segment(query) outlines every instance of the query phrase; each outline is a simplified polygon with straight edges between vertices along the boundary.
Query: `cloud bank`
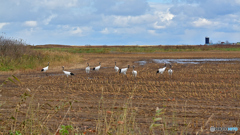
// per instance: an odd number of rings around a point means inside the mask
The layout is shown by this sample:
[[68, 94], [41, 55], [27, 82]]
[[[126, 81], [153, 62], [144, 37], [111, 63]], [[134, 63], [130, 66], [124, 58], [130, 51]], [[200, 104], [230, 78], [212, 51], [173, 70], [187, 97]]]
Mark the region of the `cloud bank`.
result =
[[78, 45], [83, 45], [87, 44], [96, 45], [157, 45], [161, 44], [166, 45], [197, 44], [204, 44], [204, 37], [208, 35], [213, 42], [224, 41], [235, 42], [239, 42], [240, 32], [240, 0], [233, 0], [229, 1], [221, 0], [137, 0], [63, 0], [9, 0], [1, 2], [0, 9], [0, 32], [6, 33], [6, 36], [24, 39], [28, 43], [37, 45], [40, 44], [55, 44]]

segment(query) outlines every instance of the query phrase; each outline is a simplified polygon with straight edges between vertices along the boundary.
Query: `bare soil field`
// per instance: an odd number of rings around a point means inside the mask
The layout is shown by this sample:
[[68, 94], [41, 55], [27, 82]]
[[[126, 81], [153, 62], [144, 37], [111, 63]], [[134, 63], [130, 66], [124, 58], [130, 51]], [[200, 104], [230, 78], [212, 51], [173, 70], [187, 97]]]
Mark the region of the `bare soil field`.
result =
[[[127, 134], [234, 134], [240, 134], [240, 131], [234, 132], [225, 131], [213, 133], [209, 130], [211, 126], [220, 127], [240, 127], [240, 61], [194, 64], [184, 64], [172, 63], [173, 76], [169, 76], [167, 72], [169, 66], [168, 64], [165, 73], [156, 75], [156, 71], [165, 65], [160, 63], [154, 63], [151, 59], [176, 58], [240, 58], [240, 52], [202, 51], [204, 52], [171, 52], [151, 54], [81, 54], [85, 61], [81, 63], [73, 63], [68, 66], [63, 65], [66, 71], [71, 71], [76, 75], [67, 77], [63, 73], [60, 67], [50, 67], [46, 73], [40, 72], [41, 68], [30, 72], [14, 72], [14, 75], [22, 82], [15, 84], [9, 81], [0, 88], [0, 102], [2, 105], [0, 108], [0, 134], [7, 134], [7, 132], [15, 128], [20, 130], [27, 135], [31, 132], [37, 134], [54, 134], [60, 125], [72, 125], [74, 129], [71, 134], [77, 133], [92, 134], [114, 134], [124, 125], [123, 129], [127, 128]], [[116, 60], [118, 68], [124, 68], [130, 65], [126, 76], [115, 72], [113, 68]], [[1, 84], [11, 73], [2, 73], [0, 79]], [[91, 67], [90, 74], [86, 74], [85, 69], [87, 61]], [[132, 65], [135, 65], [135, 69], [138, 73], [136, 78], [132, 76]], [[156, 107], [161, 108], [162, 115], [156, 116]], [[98, 71], [91, 70], [101, 62], [101, 69]], [[146, 65], [140, 65], [136, 61], [147, 61]], [[152, 123], [162, 125], [150, 129]], [[162, 119], [154, 122], [153, 117], [162, 117]], [[30, 129], [25, 126], [30, 124], [32, 126]]]

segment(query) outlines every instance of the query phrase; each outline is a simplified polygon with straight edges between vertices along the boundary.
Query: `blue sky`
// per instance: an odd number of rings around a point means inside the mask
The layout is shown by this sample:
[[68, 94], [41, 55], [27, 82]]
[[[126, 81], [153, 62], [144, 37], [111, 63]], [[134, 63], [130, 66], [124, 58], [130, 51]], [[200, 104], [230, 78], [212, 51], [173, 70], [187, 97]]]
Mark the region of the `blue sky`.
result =
[[0, 6], [0, 30], [1, 34], [7, 37], [11, 37], [17, 39], [22, 39], [28, 43], [33, 45], [48, 44], [81, 45], [137, 45], [184, 45], [182, 44], [193, 45], [204, 44], [204, 39], [207, 35], [214, 44], [220, 41], [240, 42], [240, 0], [2, 0]]

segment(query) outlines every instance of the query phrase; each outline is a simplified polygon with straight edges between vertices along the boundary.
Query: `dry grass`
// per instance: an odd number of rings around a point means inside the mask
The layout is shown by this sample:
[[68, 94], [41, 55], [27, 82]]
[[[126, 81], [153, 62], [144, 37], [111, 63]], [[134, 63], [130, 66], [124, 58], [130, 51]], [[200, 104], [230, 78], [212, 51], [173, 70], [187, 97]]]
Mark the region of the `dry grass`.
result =
[[30, 48], [32, 47], [26, 44], [21, 40], [9, 39], [8, 39], [2, 36], [0, 36], [0, 71], [11, 71], [9, 72], [1, 72], [1, 74], [12, 74], [21, 71], [29, 72], [37, 70], [42, 70], [40, 69], [46, 66], [47, 66], [47, 62], [50, 62], [52, 67], [66, 65], [72, 66], [75, 65], [71, 63], [79, 63], [83, 60], [81, 55], [77, 54], [73, 54], [68, 52], [57, 52], [49, 50], [41, 51], [43, 50], [34, 50]]
[[3, 57], [11, 57], [13, 59], [17, 59], [17, 58], [22, 56], [24, 54], [33, 55], [33, 51], [30, 50], [30, 47], [27, 47], [25, 43], [21, 40], [11, 39], [6, 38], [2, 36], [0, 36], [0, 56]]

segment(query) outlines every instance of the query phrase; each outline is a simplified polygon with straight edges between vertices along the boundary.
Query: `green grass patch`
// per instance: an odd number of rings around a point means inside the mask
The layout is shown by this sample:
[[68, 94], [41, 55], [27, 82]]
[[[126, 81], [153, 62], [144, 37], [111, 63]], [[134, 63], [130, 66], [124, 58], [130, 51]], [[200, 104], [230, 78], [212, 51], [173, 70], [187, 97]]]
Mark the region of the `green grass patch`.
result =
[[218, 48], [215, 50], [226, 51], [240, 51], [240, 48]]

